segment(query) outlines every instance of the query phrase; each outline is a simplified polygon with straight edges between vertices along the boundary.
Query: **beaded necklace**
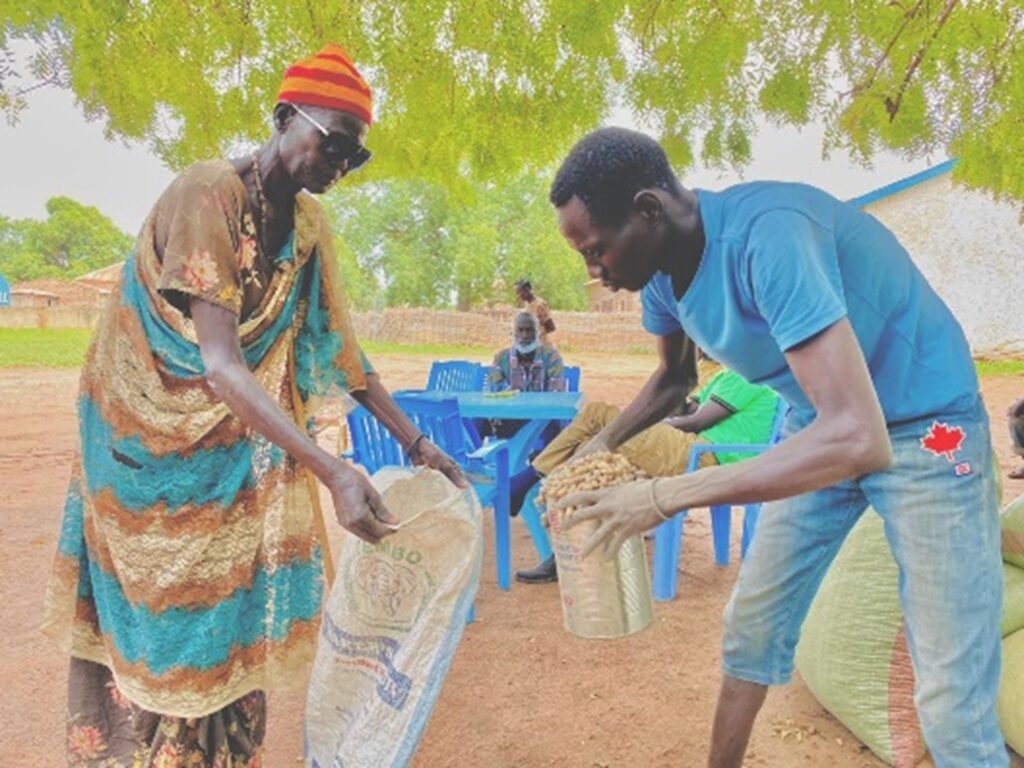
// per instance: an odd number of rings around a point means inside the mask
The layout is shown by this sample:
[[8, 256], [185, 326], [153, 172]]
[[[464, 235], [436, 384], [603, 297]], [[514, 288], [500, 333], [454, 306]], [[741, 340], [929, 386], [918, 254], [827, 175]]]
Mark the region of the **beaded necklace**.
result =
[[265, 194], [262, 186], [261, 171], [258, 159], [258, 153], [254, 152], [252, 155], [252, 165], [260, 224], [257, 233], [257, 238], [262, 252], [267, 256], [266, 238], [269, 236], [269, 224]]
[[[269, 236], [269, 221], [266, 200], [262, 184], [261, 170], [258, 159], [258, 153], [254, 152], [252, 156], [252, 168], [259, 219], [259, 223], [254, 225], [256, 229], [257, 258], [264, 263], [270, 263], [266, 240]], [[262, 282], [259, 271], [253, 264], [250, 268], [243, 270], [242, 281], [246, 284], [254, 285], [257, 289], [262, 288]]]

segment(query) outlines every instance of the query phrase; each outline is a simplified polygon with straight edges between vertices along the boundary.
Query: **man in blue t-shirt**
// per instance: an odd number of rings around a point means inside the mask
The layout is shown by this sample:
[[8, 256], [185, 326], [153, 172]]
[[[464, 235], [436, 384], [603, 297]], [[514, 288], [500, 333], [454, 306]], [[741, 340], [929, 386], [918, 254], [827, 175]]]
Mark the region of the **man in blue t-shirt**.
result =
[[1002, 588], [996, 484], [988, 423], [967, 343], [960, 326], [890, 231], [871, 216], [810, 186], [780, 183], [746, 183], [716, 193], [682, 188], [659, 145], [644, 135], [621, 129], [602, 129], [587, 136], [571, 151], [557, 174], [550, 194], [563, 236], [583, 257], [591, 276], [613, 290], [642, 291], [644, 327], [657, 337], [661, 364], [635, 398], [582, 452], [613, 449], [665, 416], [696, 384], [695, 344], [751, 382], [771, 386], [792, 406], [779, 445], [749, 461], [567, 497], [559, 505], [577, 507], [571, 524], [593, 519], [601, 524], [587, 545], [617, 547], [629, 537], [654, 527], [679, 510], [728, 502], [774, 501], [765, 509], [724, 618], [723, 679], [713, 730], [709, 766], [740, 766], [752, 726], [769, 686], [789, 681], [800, 628], [822, 578], [851, 527], [869, 504], [881, 515], [901, 574], [900, 595], [917, 680], [915, 696], [921, 726], [937, 768], [1009, 765], [994, 708], [999, 679]]

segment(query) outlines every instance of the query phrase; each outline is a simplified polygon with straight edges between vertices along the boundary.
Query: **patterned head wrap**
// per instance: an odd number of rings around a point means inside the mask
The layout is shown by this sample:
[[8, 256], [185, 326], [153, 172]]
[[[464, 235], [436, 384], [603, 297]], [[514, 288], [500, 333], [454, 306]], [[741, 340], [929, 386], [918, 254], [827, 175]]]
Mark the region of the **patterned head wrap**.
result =
[[278, 101], [326, 108], [350, 113], [360, 118], [368, 124], [372, 123], [372, 98], [370, 89], [343, 47], [336, 44], [328, 44], [314, 56], [297, 62], [287, 69], [278, 96]]

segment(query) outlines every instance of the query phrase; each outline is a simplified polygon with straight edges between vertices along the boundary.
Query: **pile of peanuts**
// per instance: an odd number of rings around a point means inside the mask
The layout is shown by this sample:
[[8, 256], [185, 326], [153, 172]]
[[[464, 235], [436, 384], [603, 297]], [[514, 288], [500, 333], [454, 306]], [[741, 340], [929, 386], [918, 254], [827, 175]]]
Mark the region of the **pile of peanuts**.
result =
[[[538, 499], [543, 504], [550, 505], [573, 493], [584, 491], [601, 489], [647, 478], [647, 475], [624, 456], [606, 451], [601, 451], [568, 461], [558, 467], [543, 481]], [[570, 507], [563, 511], [563, 516], [570, 516], [575, 509]]]

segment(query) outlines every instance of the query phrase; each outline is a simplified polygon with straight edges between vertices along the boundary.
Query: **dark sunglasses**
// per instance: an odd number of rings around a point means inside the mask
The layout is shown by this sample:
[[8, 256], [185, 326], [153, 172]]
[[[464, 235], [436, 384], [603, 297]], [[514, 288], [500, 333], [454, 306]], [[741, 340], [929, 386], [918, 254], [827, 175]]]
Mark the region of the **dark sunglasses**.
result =
[[347, 172], [353, 172], [366, 165], [372, 158], [372, 152], [348, 134], [331, 131], [296, 105], [291, 103], [292, 108], [318, 130], [322, 135], [321, 148], [328, 161], [335, 165], [344, 167]]

